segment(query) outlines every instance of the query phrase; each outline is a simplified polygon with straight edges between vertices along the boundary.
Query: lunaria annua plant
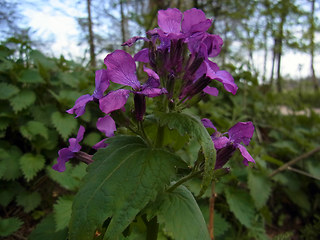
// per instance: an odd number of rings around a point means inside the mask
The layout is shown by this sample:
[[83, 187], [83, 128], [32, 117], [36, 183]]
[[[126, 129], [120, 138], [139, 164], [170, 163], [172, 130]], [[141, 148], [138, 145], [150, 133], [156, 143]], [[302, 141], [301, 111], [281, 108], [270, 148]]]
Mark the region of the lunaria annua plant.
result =
[[[182, 13], [177, 9], [159, 10], [158, 15], [158, 27], [147, 32], [147, 37], [133, 37], [122, 45], [131, 47], [137, 40], [144, 41], [147, 47], [132, 56], [123, 50], [117, 50], [107, 55], [104, 61], [107, 68], [96, 71], [95, 90], [92, 95], [88, 94], [80, 97], [67, 112], [78, 117], [85, 113], [86, 104], [91, 101], [97, 102], [103, 115], [96, 123], [97, 129], [107, 137], [92, 147], [99, 150], [93, 156], [81, 151], [80, 143], [86, 130], [81, 125], [76, 138], [69, 138], [70, 147], [61, 149], [57, 161], [53, 168], [60, 172], [65, 170], [65, 163], [73, 157], [89, 164], [82, 186], [74, 199], [69, 227], [69, 240], [108, 239], [133, 239], [139, 231], [144, 231], [147, 239], [157, 239], [158, 229], [175, 239], [205, 240], [210, 238], [204, 219], [192, 194], [183, 184], [192, 178], [202, 178], [202, 183], [199, 195], [203, 194], [214, 179], [227, 173], [229, 169], [223, 167], [238, 148], [244, 159], [244, 165], [254, 161], [244, 146], [249, 144], [255, 128], [251, 122], [239, 122], [229, 129], [227, 133], [220, 133], [209, 119], [201, 119], [183, 111], [199, 102], [206, 94], [217, 96], [218, 91], [215, 85], [222, 84], [226, 92], [236, 94], [238, 88], [229, 72], [222, 70], [210, 59], [216, 57], [220, 53], [223, 42], [220, 36], [207, 33], [212, 21], [200, 10], [193, 8]], [[200, 147], [196, 159], [187, 160], [180, 154], [190, 148], [190, 140], [199, 142]], [[119, 85], [117, 90], [108, 90], [111, 81]], [[116, 133], [119, 127], [127, 129], [126, 134]], [[144, 73], [138, 73], [136, 62], [142, 67]], [[214, 133], [210, 136], [206, 128], [210, 128]]]

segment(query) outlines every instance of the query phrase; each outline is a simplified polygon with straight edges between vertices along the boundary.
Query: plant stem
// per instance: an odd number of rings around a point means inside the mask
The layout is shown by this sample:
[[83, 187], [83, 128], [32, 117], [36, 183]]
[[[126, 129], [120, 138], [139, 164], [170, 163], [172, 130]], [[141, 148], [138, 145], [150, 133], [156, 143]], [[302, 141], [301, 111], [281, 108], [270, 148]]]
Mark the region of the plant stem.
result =
[[167, 189], [167, 192], [171, 192], [179, 186], [185, 182], [196, 176], [201, 174], [202, 173], [201, 169], [200, 171], [192, 172], [188, 175], [182, 178], [174, 184]]
[[147, 235], [146, 240], [157, 240], [158, 233], [159, 227], [159, 225], [157, 221], [157, 217], [156, 216], [154, 217], [148, 222], [147, 227]]
[[295, 158], [292, 160], [283, 165], [274, 171], [269, 175], [269, 178], [271, 178], [280, 172], [285, 170], [292, 165], [298, 162], [299, 161], [304, 159], [320, 151], [320, 146], [318, 146], [318, 147], [308, 152], [303, 154], [296, 158]]
[[155, 147], [161, 147], [163, 143], [164, 135], [164, 127], [159, 124], [157, 132], [156, 142], [155, 143]]
[[144, 130], [143, 123], [144, 122], [140, 121], [138, 123], [139, 132], [142, 133], [138, 135], [141, 135], [142, 138], [145, 139], [145, 140], [148, 144], [149, 145], [151, 146], [151, 142], [150, 141]]
[[210, 215], [209, 216], [209, 224], [208, 228], [211, 240], [214, 240], [214, 204], [216, 195], [215, 190], [215, 182], [212, 182], [211, 190], [211, 194], [209, 206]]

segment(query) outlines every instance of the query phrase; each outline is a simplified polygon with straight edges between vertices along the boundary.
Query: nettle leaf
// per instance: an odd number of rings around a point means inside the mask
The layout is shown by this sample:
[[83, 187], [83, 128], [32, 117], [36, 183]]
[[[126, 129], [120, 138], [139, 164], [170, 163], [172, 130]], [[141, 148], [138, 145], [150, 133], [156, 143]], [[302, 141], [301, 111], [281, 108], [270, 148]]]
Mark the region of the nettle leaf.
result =
[[205, 169], [202, 184], [199, 195], [200, 197], [204, 193], [212, 181], [213, 177], [213, 173], [216, 159], [216, 152], [211, 138], [206, 129], [201, 122], [201, 121], [196, 118], [195, 117], [185, 113], [178, 113], [174, 112], [168, 113], [163, 113], [159, 112], [155, 114], [155, 115], [161, 125], [164, 126], [165, 125], [169, 127], [169, 129], [176, 129], [182, 135], [189, 135], [189, 136], [197, 139], [201, 146], [205, 159]]
[[54, 229], [55, 222], [53, 214], [50, 214], [40, 222], [33, 231], [28, 238], [30, 240], [66, 240], [67, 238], [68, 232], [67, 228], [56, 232], [55, 227]]
[[30, 106], [35, 102], [36, 98], [36, 96], [34, 92], [30, 90], [24, 89], [18, 94], [12, 98], [10, 99], [10, 103], [14, 111], [14, 112], [18, 112]]
[[228, 231], [231, 227], [230, 223], [225, 220], [219, 213], [215, 211], [214, 216], [214, 236], [219, 237], [221, 236]]
[[47, 140], [48, 138], [48, 129], [42, 122], [36, 121], [30, 121], [25, 125], [20, 127], [21, 134], [26, 138], [30, 140], [34, 139], [34, 137], [38, 135], [43, 137], [43, 138]]
[[11, 182], [5, 182], [5, 183], [0, 185], [0, 205], [3, 205], [1, 206], [6, 207], [14, 198], [18, 193], [24, 190], [23, 188], [18, 182], [14, 181], [9, 181]]
[[40, 74], [37, 70], [33, 69], [25, 69], [27, 70], [23, 70], [21, 75], [19, 79], [18, 80], [23, 83], [44, 83], [44, 81]]
[[257, 209], [261, 209], [266, 203], [271, 193], [271, 182], [267, 176], [263, 175], [263, 173], [258, 173], [253, 171], [249, 171], [248, 178], [248, 188], [249, 186], [251, 196], [254, 201], [255, 205]]
[[5, 237], [10, 235], [15, 232], [20, 228], [23, 223], [20, 219], [13, 217], [9, 218], [5, 218], [7, 219], [0, 218], [0, 237]]
[[60, 184], [65, 189], [73, 191], [78, 189], [80, 185], [82, 178], [85, 176], [86, 172], [87, 165], [83, 163], [81, 163], [73, 167], [68, 161], [66, 164], [66, 171], [62, 172], [58, 172], [52, 169], [52, 166], [48, 166], [47, 169], [47, 173], [51, 179]]
[[54, 209], [54, 217], [55, 221], [56, 231], [59, 231], [65, 229], [68, 225], [71, 217], [73, 198], [73, 196], [63, 196], [58, 199], [56, 205], [55, 203], [53, 207]]
[[171, 192], [166, 192], [160, 195], [160, 196], [155, 203], [156, 207], [152, 209], [153, 214], [157, 215], [159, 223], [164, 224], [164, 233], [169, 236], [176, 240], [187, 240], [202, 239], [200, 240], [210, 239], [206, 224], [206, 223], [200, 209], [191, 192], [184, 186], [180, 186]]
[[255, 210], [253, 206], [254, 204], [248, 193], [243, 190], [242, 191], [237, 189], [230, 188], [226, 188], [225, 191], [226, 199], [231, 211], [232, 211], [238, 220], [249, 229], [252, 225], [255, 219]]
[[9, 125], [11, 121], [9, 118], [0, 118], [0, 130], [6, 130]]
[[19, 194], [18, 195], [16, 199], [17, 204], [23, 207], [24, 207], [25, 212], [29, 213], [30, 212], [40, 205], [41, 199], [41, 195], [37, 192], [31, 192], [33, 193], [27, 192], [23, 192]]
[[100, 149], [94, 156], [94, 162], [88, 166], [88, 173], [84, 179], [83, 184], [76, 196], [73, 205], [69, 231], [69, 236], [70, 240], [82, 240], [91, 239], [94, 235], [96, 229], [101, 229], [103, 223], [107, 218], [111, 219], [105, 234], [104, 239], [116, 239], [134, 219], [137, 214], [146, 206], [148, 202], [155, 199], [158, 192], [163, 190], [165, 187], [175, 175], [177, 166], [183, 165], [182, 160], [177, 156], [161, 149], [153, 149], [147, 146], [141, 138], [132, 136], [119, 136], [108, 139], [109, 146], [104, 149]]
[[20, 170], [19, 160], [22, 154], [19, 148], [15, 146], [13, 146], [8, 150], [0, 149], [0, 157], [1, 155], [0, 162], [0, 178], [4, 180], [14, 180], [20, 177], [22, 174]]
[[41, 155], [35, 155], [31, 153], [26, 153], [28, 154], [24, 154], [19, 160], [22, 172], [27, 181], [29, 181], [41, 170], [42, 170], [45, 164], [45, 158]]
[[6, 84], [8, 83], [1, 82], [0, 85], [0, 99], [3, 100], [8, 99], [13, 96], [19, 92], [19, 88], [18, 88], [15, 86], [11, 84]]
[[66, 114], [62, 114], [59, 112], [55, 112], [51, 115], [51, 119], [54, 126], [62, 137], [62, 138], [66, 140], [72, 133], [76, 129], [77, 125], [77, 123], [75, 119], [70, 115]]

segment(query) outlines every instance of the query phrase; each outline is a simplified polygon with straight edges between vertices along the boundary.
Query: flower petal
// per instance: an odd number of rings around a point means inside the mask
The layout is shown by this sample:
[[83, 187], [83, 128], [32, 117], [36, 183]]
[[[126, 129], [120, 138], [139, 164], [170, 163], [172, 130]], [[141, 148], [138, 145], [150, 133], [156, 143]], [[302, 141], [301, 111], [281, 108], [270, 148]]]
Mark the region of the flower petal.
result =
[[76, 114], [76, 118], [84, 114], [85, 112], [85, 108], [87, 103], [91, 101], [93, 101], [93, 97], [89, 94], [85, 94], [87, 95], [80, 96], [76, 101], [74, 106], [70, 109], [66, 111], [67, 113], [72, 114]]
[[158, 24], [162, 31], [163, 31], [167, 33], [180, 33], [181, 24], [182, 16], [183, 16], [179, 9], [175, 8], [174, 9], [170, 8], [166, 10], [159, 10], [158, 13]]
[[134, 89], [139, 89], [140, 87], [140, 82], [139, 82], [135, 73], [136, 71], [136, 67], [135, 62], [131, 55], [122, 50], [117, 50], [105, 57], [104, 62], [107, 67], [107, 75], [109, 80], [116, 83], [128, 86], [130, 86]]
[[212, 137], [211, 135], [211, 137], [212, 139], [216, 150], [220, 149], [226, 146], [230, 141], [227, 137], [221, 136], [223, 137], [217, 137], [213, 136], [215, 135], [214, 133]]
[[126, 103], [129, 96], [130, 91], [125, 89], [121, 89], [111, 92], [107, 95], [99, 100], [99, 106], [102, 112], [109, 114], [109, 113], [122, 108], [125, 104]]
[[207, 34], [207, 35], [203, 40], [203, 42], [206, 47], [208, 57], [214, 57], [218, 56], [221, 50], [223, 43], [223, 42], [222, 38], [218, 35]]
[[137, 92], [134, 93], [144, 95], [151, 98], [156, 97], [163, 94], [167, 94], [168, 93], [166, 89], [165, 88], [159, 89], [161, 88], [146, 88], [141, 91]]
[[246, 165], [248, 165], [248, 162], [252, 162], [255, 163], [255, 161], [249, 153], [245, 147], [240, 144], [236, 144], [238, 145], [236, 147], [240, 150], [241, 154], [244, 158], [243, 163]]
[[208, 62], [212, 62], [208, 60], [206, 61], [207, 71], [206, 75], [211, 78], [211, 79], [216, 80], [222, 83], [226, 91], [233, 93], [231, 94], [236, 94], [238, 87], [235, 83], [233, 78], [231, 74], [228, 72], [224, 70], [214, 71], [216, 70], [212, 68], [213, 65]]
[[99, 99], [103, 97], [104, 95], [104, 93], [108, 87], [109, 87], [110, 83], [107, 77], [107, 70], [105, 69], [100, 69], [102, 70], [97, 70], [95, 73], [95, 90], [92, 96], [97, 99]]
[[219, 92], [217, 88], [208, 86], [207, 86], [203, 89], [203, 93], [204, 92], [210, 95], [214, 96], [218, 96]]
[[78, 143], [79, 142], [82, 141], [85, 130], [84, 126], [80, 125], [77, 135], [76, 139]]
[[107, 142], [106, 144], [105, 141], [106, 140], [108, 139], [106, 138], [102, 140], [95, 144], [92, 148], [96, 149], [97, 150], [101, 148], [104, 148], [108, 146]]
[[59, 157], [57, 159], [57, 164], [55, 164], [52, 168], [57, 171], [61, 172], [65, 171], [66, 167], [65, 168], [65, 163], [70, 159], [74, 157], [74, 153], [72, 152], [67, 148], [62, 148], [64, 149], [59, 150], [58, 155], [59, 153]]
[[216, 128], [211, 121], [207, 118], [203, 118], [201, 121], [205, 128], [213, 128], [216, 132], [217, 130]]
[[183, 16], [184, 14], [183, 20], [181, 26], [183, 32], [185, 33], [189, 32], [189, 33], [201, 31], [202, 32], [204, 32], [208, 30], [212, 23], [212, 20], [206, 18], [205, 13], [201, 10], [194, 8], [193, 8], [184, 12]]
[[254, 127], [252, 123], [253, 122], [239, 122], [229, 129], [228, 134], [231, 141], [236, 144], [240, 143], [242, 140], [245, 145], [248, 145], [253, 135], [254, 131]]
[[134, 36], [136, 37], [133, 37], [126, 41], [125, 43], [121, 44], [121, 46], [126, 46], [130, 47], [137, 41], [143, 39], [144, 41], [148, 41], [150, 40], [144, 37], [138, 36]]
[[101, 118], [99, 118], [96, 124], [98, 130], [104, 133], [107, 137], [111, 137], [114, 136], [114, 131], [116, 131], [116, 125], [114, 120], [108, 115], [105, 116]]
[[144, 48], [134, 55], [134, 61], [142, 62], [145, 63], [149, 63], [149, 50], [148, 48]]

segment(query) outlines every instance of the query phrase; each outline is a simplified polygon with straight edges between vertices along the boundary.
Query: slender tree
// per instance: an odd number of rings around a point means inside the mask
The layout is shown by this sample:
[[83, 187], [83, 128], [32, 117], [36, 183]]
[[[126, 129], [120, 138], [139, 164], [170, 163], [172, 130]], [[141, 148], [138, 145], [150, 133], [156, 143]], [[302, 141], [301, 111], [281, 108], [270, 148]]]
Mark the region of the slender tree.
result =
[[314, 17], [315, 13], [315, 0], [309, 0], [311, 4], [311, 13], [309, 16], [309, 22], [310, 26], [309, 29], [310, 45], [310, 49], [309, 47], [310, 53], [310, 62], [311, 76], [315, 92], [319, 90], [319, 84], [316, 77], [315, 73], [314, 64], [314, 60], [315, 44], [314, 40], [315, 30], [315, 21]]
[[95, 68], [96, 66], [95, 49], [94, 39], [93, 28], [93, 24], [91, 14], [91, 0], [87, 0], [87, 5], [88, 23], [88, 31], [89, 35], [88, 40], [89, 44], [90, 58], [90, 64], [92, 68]]

